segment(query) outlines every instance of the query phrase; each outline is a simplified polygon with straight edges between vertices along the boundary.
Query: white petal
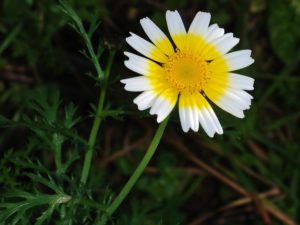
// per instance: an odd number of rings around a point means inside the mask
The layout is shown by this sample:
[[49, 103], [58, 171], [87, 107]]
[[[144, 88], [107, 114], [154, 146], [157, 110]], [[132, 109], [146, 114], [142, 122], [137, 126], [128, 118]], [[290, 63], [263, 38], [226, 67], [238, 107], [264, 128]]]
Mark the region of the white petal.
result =
[[142, 54], [148, 57], [155, 46], [149, 42], [144, 39], [133, 33], [129, 33], [132, 35], [126, 38], [126, 42], [133, 48]]
[[199, 130], [199, 124], [198, 109], [196, 103], [194, 102], [194, 98], [191, 94], [191, 96], [184, 96], [186, 103], [190, 106], [186, 107], [187, 124], [188, 122], [189, 128], [196, 132]]
[[232, 90], [228, 91], [227, 90], [225, 94], [230, 100], [231, 101], [237, 103], [240, 109], [244, 110], [245, 109], [249, 109], [249, 107], [251, 104], [251, 100], [249, 99], [244, 99], [239, 95]]
[[199, 121], [195, 121], [193, 110], [191, 107], [187, 107], [186, 110], [187, 119], [189, 126], [192, 130], [196, 131], [196, 127], [195, 123]]
[[[228, 73], [228, 75], [221, 73], [222, 74], [215, 73], [215, 75], [211, 81], [211, 87], [212, 85], [221, 86], [227, 86], [232, 89], [241, 90], [253, 90], [254, 88], [254, 79], [250, 77], [238, 74], [232, 73]], [[227, 80], [223, 78], [225, 77], [223, 76], [228, 76]]]
[[191, 127], [194, 131], [196, 129], [195, 122], [198, 118], [194, 116], [192, 107], [194, 107], [192, 98], [193, 99], [191, 95], [187, 93], [181, 93], [180, 97], [179, 98], [179, 115], [182, 128], [184, 132], [188, 132], [188, 131]]
[[160, 97], [157, 97], [150, 110], [150, 114], [152, 115], [156, 114], [159, 109], [160, 108], [163, 103], [164, 105], [164, 99]]
[[223, 28], [219, 28], [218, 25], [214, 24], [210, 26], [209, 27], [205, 35], [205, 38], [204, 39], [208, 42], [210, 42], [215, 39], [220, 37], [225, 34], [223, 33], [225, 32]]
[[129, 52], [124, 52], [124, 53], [129, 59], [125, 61], [124, 62], [125, 66], [129, 69], [133, 71], [142, 75], [159, 74], [159, 70], [160, 72], [162, 69], [158, 64], [148, 59]]
[[247, 90], [252, 90], [254, 89], [253, 84], [254, 86], [254, 79], [250, 77], [233, 73], [229, 73], [229, 86], [233, 88]]
[[121, 80], [121, 83], [125, 84], [125, 85], [124, 89], [128, 91], [137, 92], [149, 90], [153, 89], [150, 83], [149, 79], [143, 76], [138, 76], [140, 77], [136, 77], [124, 79]]
[[226, 100], [222, 98], [218, 101], [214, 103], [217, 105], [225, 111], [239, 118], [244, 118], [244, 115], [243, 110], [240, 109], [234, 106], [234, 105], [227, 101], [224, 101]]
[[215, 129], [218, 134], [223, 134], [223, 129], [214, 111], [210, 106], [208, 109], [207, 107], [207, 112], [208, 112], [211, 118], [214, 125]]
[[[222, 96], [217, 102], [213, 101], [216, 103], [221, 100], [223, 101], [223, 103], [230, 105], [235, 108], [237, 108], [241, 110], [249, 109], [251, 104], [251, 100], [253, 97], [246, 92], [242, 90], [233, 89], [231, 88], [227, 88], [224, 92], [212, 87], [210, 87], [210, 91], [216, 92]], [[205, 93], [208, 95], [209, 99], [210, 97], [210, 93], [208, 92]]]
[[246, 105], [245, 109], [249, 109], [249, 108], [251, 104], [251, 99], [252, 101], [253, 97], [245, 91], [243, 90], [233, 89], [229, 88], [231, 89], [227, 92], [229, 92], [237, 98], [239, 99], [238, 102], [242, 102], [241, 105], [245, 104]]
[[173, 11], [168, 10], [166, 13], [166, 19], [169, 32], [171, 35], [171, 36], [175, 35], [179, 35], [186, 34], [186, 31], [182, 20], [180, 15], [179, 14], [177, 10]]
[[227, 62], [229, 65], [229, 71], [233, 71], [236, 70], [241, 69], [250, 65], [255, 61], [250, 57], [251, 53], [251, 50], [239, 50], [241, 51], [237, 51], [229, 53], [224, 56], [227, 60]]
[[148, 59], [145, 58], [131, 53], [125, 52], [125, 55], [129, 57], [129, 59], [125, 61], [124, 62], [125, 66], [129, 69], [133, 71], [142, 75], [147, 75], [149, 73], [147, 63]]
[[[174, 51], [173, 47], [168, 38], [156, 25], [156, 24], [151, 21], [148, 17], [141, 19], [140, 22], [143, 29], [149, 38], [152, 42], [153, 43], [166, 54], [169, 55], [173, 53]], [[159, 42], [163, 40], [168, 40], [161, 44]]]
[[209, 131], [209, 135], [214, 137], [214, 133], [222, 134], [223, 132], [223, 130], [220, 124], [218, 119], [210, 105], [205, 98], [201, 95], [199, 95], [199, 97], [201, 101], [203, 106], [200, 110], [205, 121], [206, 121], [206, 125]]
[[206, 120], [209, 127], [210, 127], [211, 131], [214, 134], [212, 135], [213, 137], [216, 132], [216, 126], [213, 119], [212, 119], [210, 114], [206, 108], [204, 108], [201, 110], [203, 113], [204, 119]]
[[165, 101], [160, 107], [158, 111], [156, 112], [157, 116], [157, 122], [159, 123], [163, 121], [171, 112], [173, 109], [175, 105], [175, 104], [170, 103], [169, 101]]
[[187, 118], [187, 114], [186, 109], [187, 108], [179, 107], [179, 115], [182, 128], [184, 132], [188, 132], [189, 128], [189, 124]]
[[188, 31], [188, 33], [193, 33], [200, 34], [202, 36], [207, 32], [208, 26], [211, 18], [211, 14], [210, 13], [202, 12], [198, 12], [194, 18], [192, 22]]
[[205, 98], [201, 96], [201, 101], [205, 101], [207, 103], [204, 103], [205, 107], [202, 108], [201, 111], [203, 115], [207, 125], [208, 126], [213, 130], [213, 135], [216, 131], [219, 134], [223, 134], [223, 129], [214, 111], [211, 107], [210, 105]]
[[238, 44], [239, 40], [238, 38], [233, 37], [233, 35], [232, 33], [228, 33], [218, 38], [213, 40], [212, 43], [213, 44], [217, 47], [218, 50], [222, 55], [225, 54], [231, 50], [234, 46]]
[[[157, 122], [159, 123], [165, 119], [170, 113], [174, 107], [176, 103], [177, 98], [177, 94], [169, 90], [164, 90], [156, 99], [152, 106], [150, 110], [150, 114], [152, 115], [156, 114], [157, 116]], [[165, 95], [170, 96], [172, 99], [172, 101], [169, 100], [164, 97]]]
[[179, 108], [180, 112], [180, 117], [183, 130], [186, 132], [191, 128], [193, 131], [197, 132], [199, 129], [199, 120], [197, 104], [193, 101], [194, 99], [194, 97], [192, 95], [190, 96], [186, 94], [183, 94], [179, 97], [181, 98], [180, 101]]
[[140, 22], [143, 29], [151, 41], [155, 44], [156, 41], [159, 40], [166, 38], [167, 38], [165, 34], [154, 24], [152, 20], [151, 20], [147, 17], [142, 19], [141, 18]]
[[202, 109], [201, 108], [198, 112], [199, 120], [202, 127], [209, 137], [213, 137], [215, 132], [213, 127], [209, 122], [209, 121], [206, 117], [206, 115]]
[[193, 111], [194, 125], [194, 129], [193, 129], [196, 133], [199, 129], [199, 119], [198, 110], [200, 110], [194, 107], [192, 110]]
[[145, 91], [136, 97], [133, 102], [136, 104], [137, 104], [139, 110], [144, 110], [150, 108], [153, 104], [157, 96], [153, 91]]
[[156, 46], [142, 38], [137, 35], [133, 33], [129, 33], [132, 35], [126, 38], [126, 42], [134, 49], [145, 56], [159, 62], [166, 62], [167, 60], [167, 58]]
[[179, 115], [182, 127], [185, 133], [191, 128], [192, 130], [197, 132], [199, 129], [199, 122], [204, 130], [208, 135], [208, 136], [213, 137], [216, 132], [222, 135], [223, 130], [214, 112], [211, 107], [207, 101], [200, 93], [191, 95], [182, 93], [180, 97], [179, 104]]
[[[248, 109], [249, 109], [251, 102], [252, 96], [242, 90], [232, 89], [233, 88], [228, 88], [224, 91], [220, 91], [220, 90], [211, 86], [210, 85], [209, 89], [205, 90], [205, 94], [217, 105], [225, 111], [237, 117], [241, 118], [245, 117], [244, 116], [243, 110]], [[217, 95], [221, 95], [220, 99], [215, 100], [217, 99], [214, 100], [214, 96], [216, 92]]]

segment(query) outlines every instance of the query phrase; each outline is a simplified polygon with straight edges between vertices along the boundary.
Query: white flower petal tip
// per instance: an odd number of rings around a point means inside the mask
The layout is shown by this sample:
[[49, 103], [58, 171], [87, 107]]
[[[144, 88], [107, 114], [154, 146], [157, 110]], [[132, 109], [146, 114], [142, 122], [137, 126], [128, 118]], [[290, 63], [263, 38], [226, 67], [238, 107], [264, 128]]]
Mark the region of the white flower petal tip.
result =
[[144, 39], [135, 34], [130, 32], [131, 36], [130, 36], [126, 38], [126, 42], [134, 49], [142, 54], [146, 56], [150, 54], [150, 53], [153, 48], [152, 44]]
[[155, 24], [152, 20], [147, 17], [142, 19], [141, 18], [140, 22], [143, 29], [152, 42], [154, 43], [158, 40], [160, 40], [166, 38], [166, 36]]
[[231, 87], [236, 89], [249, 90], [254, 90], [254, 85], [255, 79], [254, 79], [250, 77], [238, 74], [233, 73], [229, 73], [229, 82]]
[[240, 50], [238, 51], [232, 52], [225, 55], [225, 59], [226, 58], [229, 65], [229, 70], [232, 71], [241, 69], [246, 67], [254, 63], [254, 59], [250, 56], [251, 54], [251, 50]]
[[225, 31], [223, 28], [218, 28], [220, 27], [216, 24], [212, 24], [214, 25], [209, 26], [207, 31], [205, 35], [204, 34], [204, 38], [207, 42], [211, 42], [211, 41], [220, 37], [224, 35]]
[[135, 34], [130, 32], [131, 36], [130, 36], [126, 38], [126, 42], [134, 49], [143, 55], [149, 58], [159, 62], [165, 62], [167, 59], [166, 55], [165, 55], [153, 44], [146, 40]]
[[203, 109], [199, 111], [200, 122], [204, 130], [207, 134], [210, 137], [214, 137], [215, 133], [222, 134], [223, 134], [223, 130], [219, 122], [219, 121], [211, 107], [210, 106], [207, 108], [203, 108]]
[[174, 102], [172, 103], [160, 96], [158, 96], [153, 103], [152, 106], [150, 110], [150, 114], [153, 115], [157, 115], [157, 122], [159, 123], [161, 122], [170, 114], [174, 107], [176, 102]]
[[128, 57], [129, 59], [133, 54], [134, 56], [134, 54], [127, 51], [124, 51], [124, 55]]
[[208, 29], [209, 23], [211, 18], [211, 14], [206, 12], [201, 12], [201, 11], [197, 13], [192, 22], [189, 28], [188, 33], [194, 33], [202, 35], [206, 33]]
[[189, 125], [187, 119], [186, 110], [183, 108], [179, 108], [179, 116], [182, 129], [185, 133], [187, 133], [189, 129]]
[[174, 49], [171, 43], [166, 35], [162, 32], [160, 28], [158, 28], [154, 22], [150, 19], [147, 17], [140, 20], [141, 25], [144, 31], [149, 38], [156, 47], [161, 50], [164, 54], [168, 55], [172, 55], [174, 53]]
[[170, 32], [171, 36], [176, 35], [186, 34], [186, 30], [184, 26], [183, 22], [180, 15], [177, 10], [173, 11], [168, 10], [166, 13], [166, 19], [169, 32]]
[[136, 97], [133, 101], [138, 107], [139, 110], [145, 110], [151, 107], [153, 104], [155, 100], [156, 96], [152, 91], [145, 91]]
[[125, 85], [124, 89], [128, 91], [135, 92], [139, 92], [148, 90], [152, 89], [152, 88], [149, 81], [146, 77], [142, 76], [138, 77], [135, 77], [126, 79], [122, 79], [121, 82], [121, 83], [125, 84]]
[[125, 54], [128, 58], [128, 59], [124, 61], [124, 65], [129, 69], [139, 74], [144, 75], [148, 75], [150, 71], [149, 70], [149, 65], [154, 65], [154, 67], [158, 67], [159, 66], [150, 60], [141, 56], [132, 53], [126, 52], [124, 52], [124, 56]]
[[137, 66], [132, 60], [126, 60], [125, 62], [124, 60], [124, 65], [129, 69], [135, 72], [143, 75], [147, 73], [149, 71], [145, 70], [145, 68]]
[[213, 44], [214, 44], [221, 54], [225, 54], [231, 50], [232, 48], [238, 44], [240, 39], [235, 37], [234, 38], [232, 33], [228, 33], [220, 37], [213, 40], [212, 43]]

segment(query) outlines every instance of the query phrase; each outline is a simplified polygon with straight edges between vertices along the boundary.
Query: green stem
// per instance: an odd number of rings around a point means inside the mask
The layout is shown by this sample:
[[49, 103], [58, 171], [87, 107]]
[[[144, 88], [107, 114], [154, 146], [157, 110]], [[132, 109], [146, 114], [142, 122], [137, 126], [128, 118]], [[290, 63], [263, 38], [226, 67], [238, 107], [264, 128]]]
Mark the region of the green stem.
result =
[[108, 62], [104, 75], [103, 85], [100, 91], [99, 99], [96, 114], [89, 137], [87, 146], [87, 150], [85, 154], [84, 162], [82, 171], [81, 176], [81, 181], [84, 185], [87, 181], [87, 179], [89, 174], [93, 152], [97, 136], [99, 129], [101, 123], [103, 110], [105, 97], [106, 93], [106, 88], [109, 75], [115, 51], [110, 51]]
[[85, 184], [87, 180], [89, 174], [91, 163], [92, 158], [93, 154], [93, 150], [95, 145], [96, 139], [101, 122], [102, 118], [101, 118], [103, 110], [105, 95], [106, 93], [105, 88], [102, 88], [100, 92], [100, 95], [97, 110], [96, 114], [92, 127], [89, 137], [88, 141], [87, 150], [85, 154], [84, 162], [82, 171], [81, 176], [81, 182]]
[[145, 168], [146, 167], [153, 156], [155, 152], [163, 134], [166, 126], [168, 122], [169, 117], [167, 117], [159, 126], [151, 143], [142, 160], [123, 188], [116, 198], [114, 200], [111, 205], [107, 208], [106, 213], [106, 215], [102, 217], [99, 224], [101, 225], [105, 225], [107, 221], [108, 218], [112, 216], [113, 213], [117, 210], [120, 205], [124, 200], [135, 184], [143, 172]]
[[93, 64], [95, 68], [99, 79], [105, 79], [106, 77], [106, 75], [103, 71], [101, 67], [97, 57], [92, 46], [90, 39], [84, 29], [84, 32], [82, 33], [84, 40], [85, 38], [86, 45], [88, 50]]

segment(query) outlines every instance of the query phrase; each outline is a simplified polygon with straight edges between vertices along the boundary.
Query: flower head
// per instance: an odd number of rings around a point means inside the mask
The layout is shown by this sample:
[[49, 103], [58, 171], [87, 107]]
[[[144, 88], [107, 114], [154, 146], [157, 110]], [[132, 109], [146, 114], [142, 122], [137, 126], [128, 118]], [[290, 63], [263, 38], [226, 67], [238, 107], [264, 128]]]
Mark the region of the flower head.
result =
[[173, 42], [147, 17], [140, 20], [143, 29], [151, 41], [147, 41], [133, 33], [126, 40], [129, 45], [143, 56], [127, 52], [123, 53], [130, 59], [125, 61], [126, 67], [142, 76], [120, 80], [125, 84], [125, 91], [143, 92], [135, 98], [134, 102], [141, 111], [150, 108], [150, 115], [157, 114], [157, 123], [163, 121], [172, 111], [178, 100], [179, 114], [182, 129], [186, 132], [190, 129], [199, 131], [199, 123], [211, 138], [215, 133], [222, 134], [223, 130], [209, 102], [210, 101], [229, 113], [240, 118], [244, 117], [243, 110], [250, 108], [252, 96], [244, 90], [253, 90], [254, 79], [240, 74], [232, 73], [234, 71], [246, 67], [254, 62], [250, 55], [252, 50], [243, 50], [227, 53], [240, 41], [230, 33], [224, 33], [224, 29], [220, 28], [215, 24], [209, 25], [211, 14], [198, 11], [187, 32], [178, 11], [166, 11], [167, 26]]

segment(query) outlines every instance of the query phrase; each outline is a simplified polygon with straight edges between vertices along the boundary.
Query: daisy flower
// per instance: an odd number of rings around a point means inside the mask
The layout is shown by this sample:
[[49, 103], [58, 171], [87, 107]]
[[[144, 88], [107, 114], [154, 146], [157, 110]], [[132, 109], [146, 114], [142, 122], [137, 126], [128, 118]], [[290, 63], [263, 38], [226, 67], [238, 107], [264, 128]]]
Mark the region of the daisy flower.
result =
[[127, 68], [141, 75], [131, 78], [121, 80], [125, 85], [125, 90], [133, 92], [143, 92], [133, 99], [139, 110], [144, 110], [150, 108], [150, 115], [156, 114], [158, 124], [171, 113], [178, 100], [179, 116], [182, 128], [185, 133], [189, 130], [198, 131], [200, 125], [209, 136], [213, 137], [215, 133], [222, 134], [223, 130], [210, 102], [214, 103], [225, 111], [239, 118], [244, 118], [244, 109], [249, 109], [253, 97], [244, 90], [253, 90], [254, 79], [246, 76], [232, 72], [248, 66], [254, 62], [251, 56], [251, 50], [241, 50], [228, 53], [240, 41], [230, 33], [224, 33], [224, 29], [220, 28], [215, 24], [209, 25], [211, 16], [208, 12], [197, 12], [187, 32], [178, 11], [166, 11], [166, 17], [167, 25], [172, 41], [147, 17], [140, 20], [141, 26], [151, 41], [148, 41], [133, 33], [126, 39], [127, 43], [143, 56], [138, 55], [128, 52], [123, 53], [129, 58], [124, 62]]

